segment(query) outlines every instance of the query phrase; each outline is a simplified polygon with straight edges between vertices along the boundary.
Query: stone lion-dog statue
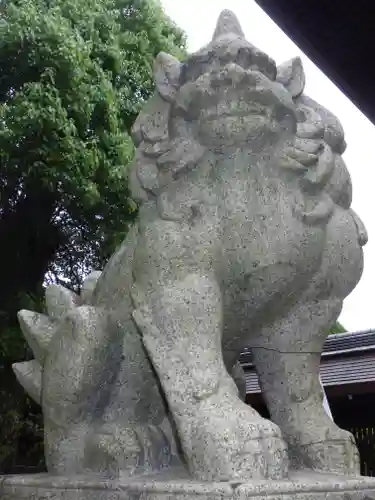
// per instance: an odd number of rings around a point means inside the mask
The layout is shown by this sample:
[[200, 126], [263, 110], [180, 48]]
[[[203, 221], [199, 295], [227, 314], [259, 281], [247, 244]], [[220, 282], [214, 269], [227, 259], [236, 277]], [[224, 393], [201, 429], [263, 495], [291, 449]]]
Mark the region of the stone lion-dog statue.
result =
[[[138, 217], [126, 238], [102, 272], [94, 272], [85, 280], [80, 296], [56, 284], [46, 288], [47, 315], [26, 311], [18, 313], [22, 329], [36, 360], [13, 365], [19, 381], [44, 410], [45, 450], [48, 472], [58, 475], [100, 473], [111, 477], [184, 468], [194, 478], [211, 481], [287, 478], [290, 469], [303, 468], [359, 475], [358, 453], [352, 435], [336, 426], [324, 411], [319, 369], [321, 352], [328, 332], [340, 314], [343, 300], [359, 282], [363, 267], [362, 247], [367, 241], [366, 229], [351, 208], [351, 179], [341, 156], [346, 148], [342, 126], [334, 115], [303, 94], [305, 77], [299, 57], [277, 67], [273, 60], [248, 42], [234, 14], [225, 10], [220, 16], [211, 42], [182, 63], [163, 52], [157, 57], [154, 71], [156, 91], [134, 123], [132, 134], [137, 150], [128, 178], [132, 196], [140, 205]], [[237, 359], [244, 348], [249, 346], [272, 421], [264, 419], [244, 400], [244, 379]]]

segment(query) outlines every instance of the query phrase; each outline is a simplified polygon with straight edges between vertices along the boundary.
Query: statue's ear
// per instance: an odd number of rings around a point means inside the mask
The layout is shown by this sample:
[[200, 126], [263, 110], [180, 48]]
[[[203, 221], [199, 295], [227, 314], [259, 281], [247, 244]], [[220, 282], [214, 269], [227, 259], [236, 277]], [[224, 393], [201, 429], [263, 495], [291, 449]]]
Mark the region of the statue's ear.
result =
[[179, 85], [181, 68], [181, 64], [177, 59], [170, 55], [163, 52], [160, 52], [156, 58], [154, 65], [154, 76], [157, 89], [162, 98], [169, 102], [173, 102], [175, 98]]
[[301, 59], [298, 56], [278, 66], [277, 71], [277, 81], [280, 83], [291, 93], [293, 98], [296, 98], [301, 95], [304, 89], [305, 85], [305, 75]]

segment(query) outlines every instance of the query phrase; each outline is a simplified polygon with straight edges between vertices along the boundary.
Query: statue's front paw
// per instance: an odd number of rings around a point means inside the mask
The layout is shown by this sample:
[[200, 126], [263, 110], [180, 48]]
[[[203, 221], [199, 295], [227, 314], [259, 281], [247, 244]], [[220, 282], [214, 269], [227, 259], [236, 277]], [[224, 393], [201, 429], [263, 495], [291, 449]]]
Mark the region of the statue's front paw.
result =
[[191, 474], [199, 479], [213, 481], [279, 479], [287, 477], [289, 464], [286, 444], [282, 438], [281, 432], [278, 427], [271, 422], [262, 418], [253, 410], [238, 399], [230, 405], [222, 404], [218, 405], [205, 403], [205, 408], [197, 413], [189, 435], [185, 437], [184, 449], [189, 449], [189, 466]]
[[[260, 418], [249, 425], [249, 424], [241, 426], [240, 432], [244, 434], [246, 441], [242, 449], [239, 449], [238, 458], [234, 462], [235, 468], [239, 477], [245, 477], [253, 479], [270, 479], [275, 480], [282, 479], [288, 476], [289, 461], [288, 458], [287, 447], [282, 437], [280, 429], [270, 421]], [[258, 430], [254, 432], [254, 424]]]
[[290, 456], [292, 464], [295, 468], [306, 467], [327, 472], [334, 472], [349, 475], [358, 475], [360, 472], [360, 463], [358, 450], [353, 435], [349, 432], [340, 428], [330, 419], [325, 414], [318, 418], [300, 424], [292, 430], [288, 429], [288, 433], [293, 436], [290, 440]]

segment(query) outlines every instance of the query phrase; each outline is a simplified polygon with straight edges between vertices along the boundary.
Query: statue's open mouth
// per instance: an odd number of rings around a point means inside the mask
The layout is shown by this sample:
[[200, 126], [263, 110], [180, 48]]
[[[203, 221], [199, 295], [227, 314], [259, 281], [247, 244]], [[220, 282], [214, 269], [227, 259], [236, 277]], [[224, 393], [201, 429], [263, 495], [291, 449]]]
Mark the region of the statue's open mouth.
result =
[[282, 109], [289, 115], [295, 113], [295, 106], [290, 96], [280, 84], [271, 80], [256, 68], [245, 69], [236, 64], [229, 64], [223, 68], [202, 74], [196, 80], [185, 85], [176, 104], [183, 109], [191, 119], [205, 122], [220, 118], [255, 116], [269, 120], [280, 114], [276, 110]]
[[206, 121], [221, 117], [244, 117], [252, 115], [264, 117], [270, 117], [270, 108], [255, 102], [245, 102], [237, 100], [229, 101], [220, 102], [215, 106], [200, 110], [200, 116], [201, 120]]

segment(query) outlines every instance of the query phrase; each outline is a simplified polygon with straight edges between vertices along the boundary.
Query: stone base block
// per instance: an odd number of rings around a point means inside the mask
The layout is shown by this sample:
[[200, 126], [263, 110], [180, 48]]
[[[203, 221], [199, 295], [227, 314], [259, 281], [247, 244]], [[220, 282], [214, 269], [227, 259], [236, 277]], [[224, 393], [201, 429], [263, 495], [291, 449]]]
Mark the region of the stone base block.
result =
[[177, 477], [176, 470], [174, 475], [167, 474], [139, 476], [117, 480], [102, 479], [94, 476], [78, 477], [53, 477], [47, 474], [18, 476], [6, 476], [0, 477], [0, 500], [7, 500], [228, 500], [362, 500], [375, 500], [375, 478], [363, 477], [348, 477], [330, 474], [307, 472], [300, 472], [292, 473], [289, 480], [279, 481], [267, 481], [215, 483], [200, 482], [189, 479], [182, 471]]

